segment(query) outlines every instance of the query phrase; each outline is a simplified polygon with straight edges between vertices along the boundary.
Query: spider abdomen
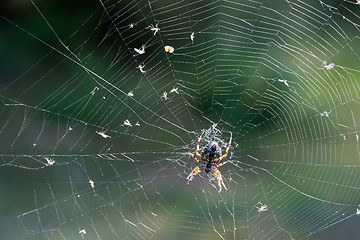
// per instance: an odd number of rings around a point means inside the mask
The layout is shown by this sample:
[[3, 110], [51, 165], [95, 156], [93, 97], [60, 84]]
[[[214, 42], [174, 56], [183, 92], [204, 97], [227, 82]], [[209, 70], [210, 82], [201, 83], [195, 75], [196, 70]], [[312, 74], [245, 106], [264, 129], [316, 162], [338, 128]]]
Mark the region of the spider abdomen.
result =
[[220, 146], [219, 146], [217, 142], [210, 142], [204, 147], [202, 152], [201, 155], [202, 158], [209, 159], [210, 161], [214, 159], [218, 158], [222, 155]]
[[207, 173], [209, 173], [211, 169], [211, 162], [208, 162], [206, 166], [205, 171]]

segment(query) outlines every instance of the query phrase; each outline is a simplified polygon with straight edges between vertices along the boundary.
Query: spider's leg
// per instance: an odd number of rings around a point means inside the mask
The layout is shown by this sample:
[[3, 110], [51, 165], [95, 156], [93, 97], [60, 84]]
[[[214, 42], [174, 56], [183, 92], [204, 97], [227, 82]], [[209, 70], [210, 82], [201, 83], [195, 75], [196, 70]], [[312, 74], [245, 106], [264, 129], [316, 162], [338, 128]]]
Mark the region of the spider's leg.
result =
[[200, 163], [200, 162], [190, 151], [189, 153], [196, 161]]
[[232, 139], [232, 133], [231, 131], [230, 141], [229, 139], [228, 148], [227, 146], [226, 151], [224, 155], [219, 158], [214, 160], [214, 162], [216, 162], [220, 161], [226, 157], [228, 153], [228, 151], [230, 147]]
[[219, 167], [229, 162], [229, 160], [226, 161], [221, 163], [215, 166], [218, 167]]
[[188, 180], [187, 185], [188, 187], [190, 183], [192, 181], [196, 175], [202, 171], [202, 168], [198, 166], [199, 167], [195, 167], [192, 172], [188, 175], [187, 180]]
[[218, 180], [219, 192], [220, 193], [222, 189], [222, 185], [227, 191], [227, 189], [223, 181], [220, 171], [215, 167], [214, 168], [213, 166], [212, 171], [214, 175], [217, 179]]
[[199, 144], [202, 137], [204, 133], [203, 131], [199, 138], [197, 142], [197, 146], [196, 155], [197, 156], [200, 158], [201, 158], [201, 155], [199, 153], [200, 147], [199, 149]]

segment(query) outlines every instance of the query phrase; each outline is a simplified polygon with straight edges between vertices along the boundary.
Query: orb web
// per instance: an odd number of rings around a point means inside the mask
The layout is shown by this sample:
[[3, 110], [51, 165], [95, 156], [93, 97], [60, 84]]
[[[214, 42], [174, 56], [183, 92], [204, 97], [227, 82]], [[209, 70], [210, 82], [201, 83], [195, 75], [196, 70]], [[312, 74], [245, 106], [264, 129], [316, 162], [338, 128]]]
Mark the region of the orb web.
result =
[[[2, 29], [3, 63], [0, 96], [0, 120], [2, 199], [0, 232], [3, 238], [36, 239], [42, 238], [57, 239], [167, 239], [171, 238], [244, 239], [316, 239], [342, 224], [354, 222], [359, 214], [359, 87], [359, 6], [356, 1], [168, 1], [110, 1], [65, 3], [58, 5], [35, 1], [14, 7], [7, 6], [0, 12]], [[187, 152], [195, 152], [198, 138], [204, 130], [204, 135], [200, 143], [201, 150], [210, 141], [217, 142], [224, 153], [231, 131], [234, 137], [227, 158], [230, 162], [219, 169], [228, 189], [218, 193], [216, 177], [203, 172], [197, 175], [188, 188], [186, 178], [197, 164]]]

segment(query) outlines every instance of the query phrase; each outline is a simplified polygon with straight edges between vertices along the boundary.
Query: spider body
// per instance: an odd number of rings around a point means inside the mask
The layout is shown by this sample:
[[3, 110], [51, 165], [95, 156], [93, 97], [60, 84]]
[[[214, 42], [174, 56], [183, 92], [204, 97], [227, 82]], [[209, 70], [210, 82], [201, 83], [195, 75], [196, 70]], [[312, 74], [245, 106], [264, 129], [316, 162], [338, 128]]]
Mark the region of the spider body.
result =
[[211, 142], [206, 145], [201, 154], [201, 158], [203, 159], [207, 159], [207, 160], [211, 161], [215, 159], [220, 157], [221, 155], [221, 149], [217, 142]]
[[[220, 172], [217, 168], [229, 162], [228, 160], [219, 164], [216, 163], [219, 162], [227, 156], [231, 144], [232, 136], [232, 132], [231, 134], [228, 146], [224, 155], [222, 155], [221, 148], [217, 142], [210, 142], [205, 146], [199, 155], [199, 149], [200, 151], [199, 145], [201, 138], [204, 133], [204, 131], [199, 138], [197, 144], [196, 156], [200, 158], [204, 164], [194, 168], [193, 170], [187, 178], [188, 182], [187, 185], [189, 186], [190, 183], [197, 174], [204, 170], [207, 173], [211, 173], [218, 179], [219, 192], [221, 192], [222, 186], [227, 190], [227, 189], [224, 183]], [[191, 152], [188, 153], [199, 163], [202, 162], [196, 158]]]
[[211, 170], [211, 162], [208, 162], [205, 169], [206, 173], [209, 173]]
[[201, 154], [201, 159], [203, 159], [205, 163], [207, 162], [205, 169], [206, 174], [207, 173], [210, 173], [213, 160], [219, 158], [221, 155], [221, 149], [218, 144], [217, 142], [211, 142], [206, 145]]

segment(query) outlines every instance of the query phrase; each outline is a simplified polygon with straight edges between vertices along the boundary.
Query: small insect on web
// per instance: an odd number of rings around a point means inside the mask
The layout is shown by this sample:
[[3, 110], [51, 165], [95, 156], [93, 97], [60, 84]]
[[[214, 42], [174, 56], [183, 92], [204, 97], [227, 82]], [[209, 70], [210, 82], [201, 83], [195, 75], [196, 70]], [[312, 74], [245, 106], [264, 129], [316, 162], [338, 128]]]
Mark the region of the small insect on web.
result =
[[96, 131], [97, 134], [106, 139], [107, 138], [111, 138], [111, 136], [106, 134], [104, 131]]
[[138, 53], [140, 55], [144, 54], [145, 52], [145, 44], [143, 44], [141, 48], [137, 49], [139, 48], [134, 48], [134, 51]]
[[83, 235], [82, 236], [86, 234], [86, 230], [84, 229], [83, 229], [79, 231], [79, 234]]
[[48, 162], [44, 164], [47, 166], [51, 166], [54, 165], [55, 161], [55, 160], [51, 158], [45, 157], [44, 159]]
[[139, 64], [137, 68], [140, 70], [141, 73], [146, 73], [146, 71], [142, 69], [146, 66], [144, 64], [140, 64], [140, 66]]
[[165, 52], [172, 53], [174, 52], [174, 47], [170, 46], [165, 46], [164, 48]]
[[154, 32], [154, 35], [156, 35], [156, 33], [160, 31], [160, 28], [159, 28], [157, 23], [155, 26], [152, 24], [148, 26], [147, 29], [149, 29]]
[[171, 89], [169, 93], [174, 93], [179, 94], [178, 90], [180, 89], [174, 87], [174, 88]]
[[168, 100], [168, 96], [166, 95], [168, 95], [166, 91], [164, 92], [163, 93], [161, 97], [162, 98], [165, 100]]
[[289, 85], [287, 81], [287, 80], [282, 79], [278, 79], [278, 81], [284, 83], [285, 85], [285, 86], [289, 87]]
[[[204, 170], [207, 173], [211, 173], [217, 178], [219, 189], [219, 194], [221, 191], [223, 186], [227, 191], [227, 189], [223, 181], [222, 176], [220, 172], [217, 168], [229, 162], [228, 160], [219, 164], [214, 164], [219, 162], [227, 156], [231, 143], [232, 137], [232, 133], [231, 133], [229, 142], [224, 155], [222, 155], [221, 149], [217, 142], [212, 141], [207, 144], [199, 155], [199, 144], [204, 132], [200, 136], [197, 142], [196, 156], [202, 159], [204, 165], [195, 167], [192, 172], [188, 175], [187, 179], [188, 181], [187, 185], [189, 186], [190, 183], [194, 178], [197, 174]], [[188, 153], [199, 163], [201, 162], [190, 152]]]
[[323, 68], [327, 70], [330, 70], [335, 67], [335, 64], [333, 63], [327, 64], [327, 62], [325, 61], [323, 61]]
[[99, 89], [100, 88], [96, 87], [89, 93], [92, 95], [94, 95]]
[[[258, 212], [264, 212], [268, 210], [268, 208], [266, 204], [261, 204], [263, 203], [259, 202], [254, 206], [258, 209]], [[258, 205], [260, 206], [257, 206]]]
[[320, 116], [324, 116], [329, 117], [330, 112], [331, 114], [331, 109], [329, 112], [325, 111], [321, 113], [320, 112]]

